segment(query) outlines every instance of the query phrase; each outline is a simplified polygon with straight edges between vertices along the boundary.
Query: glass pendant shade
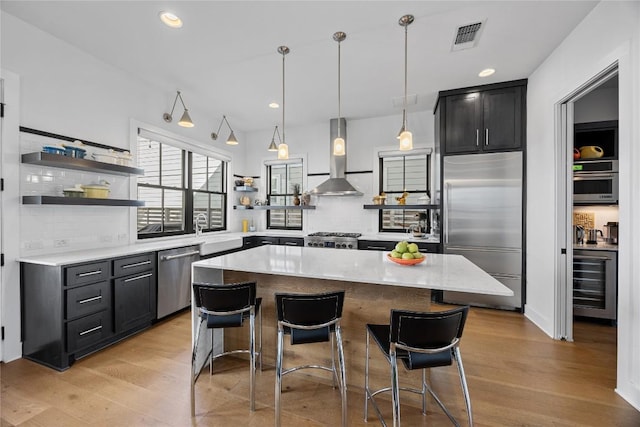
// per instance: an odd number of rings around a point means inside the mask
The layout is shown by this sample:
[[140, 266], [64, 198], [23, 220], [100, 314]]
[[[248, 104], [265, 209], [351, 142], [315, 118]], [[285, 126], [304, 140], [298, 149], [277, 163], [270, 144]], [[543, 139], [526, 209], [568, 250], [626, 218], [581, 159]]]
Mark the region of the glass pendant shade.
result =
[[288, 146], [286, 143], [282, 143], [278, 145], [278, 150], [277, 148], [278, 153], [278, 157], [276, 157], [280, 160], [287, 160], [289, 157], [289, 151]]
[[187, 109], [185, 109], [183, 114], [181, 118], [178, 123], [179, 126], [190, 128], [194, 127], [194, 124], [191, 119]]
[[400, 135], [399, 137], [400, 143], [399, 149], [402, 151], [408, 151], [413, 149], [413, 139], [412, 134], [409, 130], [404, 130]]
[[342, 137], [338, 137], [334, 139], [333, 144], [333, 155], [338, 156], [343, 156], [346, 154], [345, 151], [345, 141]]
[[226, 144], [231, 145], [238, 145], [238, 142], [235, 136], [233, 131], [232, 130], [226, 142]]

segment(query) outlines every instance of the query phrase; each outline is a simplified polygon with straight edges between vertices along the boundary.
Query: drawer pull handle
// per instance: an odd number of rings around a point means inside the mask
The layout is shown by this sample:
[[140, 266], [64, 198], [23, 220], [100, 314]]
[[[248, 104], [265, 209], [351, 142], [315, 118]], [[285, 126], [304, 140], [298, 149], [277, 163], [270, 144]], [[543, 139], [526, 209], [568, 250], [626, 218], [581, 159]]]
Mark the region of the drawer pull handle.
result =
[[82, 273], [77, 274], [77, 277], [84, 277], [91, 276], [95, 275], [102, 274], [102, 269], [94, 271]]
[[266, 245], [272, 244], [274, 242], [264, 240], [260, 242], [261, 244]]
[[367, 246], [367, 249], [372, 250], [386, 250], [386, 248], [381, 246]]
[[93, 297], [78, 301], [79, 304], [83, 304], [91, 302], [100, 300], [102, 299], [102, 295], [100, 295]]
[[121, 269], [127, 269], [151, 264], [151, 260], [147, 260], [145, 261], [136, 263], [125, 265], [122, 266]]
[[285, 245], [296, 246], [297, 246], [297, 243], [295, 242], [284, 242]]
[[79, 333], [79, 336], [83, 336], [90, 333], [97, 331], [102, 329], [104, 327], [101, 325], [95, 327], [84, 331]]
[[142, 275], [131, 278], [126, 279], [125, 278], [124, 283], [126, 283], [134, 281], [139, 280], [150, 277], [154, 274], [152, 273], [149, 273]]

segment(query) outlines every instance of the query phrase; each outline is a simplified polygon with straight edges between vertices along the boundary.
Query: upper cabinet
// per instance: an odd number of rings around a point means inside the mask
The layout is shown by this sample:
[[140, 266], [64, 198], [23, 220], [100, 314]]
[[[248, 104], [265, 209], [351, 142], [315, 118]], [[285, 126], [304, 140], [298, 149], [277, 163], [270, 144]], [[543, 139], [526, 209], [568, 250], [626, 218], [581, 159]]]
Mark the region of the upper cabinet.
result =
[[520, 150], [524, 147], [526, 84], [526, 80], [516, 81], [440, 92], [437, 107], [439, 119], [439, 136], [443, 154], [456, 154]]

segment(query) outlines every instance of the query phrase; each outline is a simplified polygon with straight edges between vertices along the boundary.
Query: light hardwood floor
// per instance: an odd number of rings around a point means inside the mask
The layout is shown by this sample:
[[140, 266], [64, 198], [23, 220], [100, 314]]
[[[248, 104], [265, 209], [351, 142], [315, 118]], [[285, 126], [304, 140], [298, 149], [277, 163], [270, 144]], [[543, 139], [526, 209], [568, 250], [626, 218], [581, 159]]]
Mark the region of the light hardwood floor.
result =
[[[183, 312], [125, 341], [78, 361], [67, 372], [58, 372], [23, 359], [1, 365], [1, 426], [182, 426], [195, 425], [218, 426], [268, 426], [274, 424], [274, 370], [270, 365], [258, 373], [256, 412], [250, 413], [248, 402], [248, 367], [246, 361], [230, 358], [216, 363], [213, 377], [203, 372], [196, 386], [196, 419], [190, 419], [189, 394], [190, 351], [190, 318], [188, 312]], [[468, 380], [476, 426], [640, 426], [640, 413], [614, 393], [616, 366], [615, 327], [576, 322], [574, 343], [552, 341], [520, 314], [484, 309], [472, 309], [462, 341], [461, 349]], [[297, 373], [284, 377], [283, 409], [283, 425], [300, 427], [313, 426], [338, 426], [340, 418], [340, 394], [326, 382]], [[431, 375], [435, 389], [463, 425], [467, 422], [455, 368], [436, 368]], [[402, 421], [405, 426], [449, 426], [448, 420], [431, 401], [427, 416], [422, 416], [419, 409], [409, 404], [402, 404]], [[363, 389], [349, 389], [349, 426], [380, 425], [372, 411], [367, 424], [363, 420]], [[383, 400], [381, 407], [389, 421], [391, 413], [389, 402]], [[376, 385], [386, 385], [387, 378], [376, 378]], [[375, 348], [372, 357], [379, 357]], [[351, 353], [350, 357], [365, 357]]]

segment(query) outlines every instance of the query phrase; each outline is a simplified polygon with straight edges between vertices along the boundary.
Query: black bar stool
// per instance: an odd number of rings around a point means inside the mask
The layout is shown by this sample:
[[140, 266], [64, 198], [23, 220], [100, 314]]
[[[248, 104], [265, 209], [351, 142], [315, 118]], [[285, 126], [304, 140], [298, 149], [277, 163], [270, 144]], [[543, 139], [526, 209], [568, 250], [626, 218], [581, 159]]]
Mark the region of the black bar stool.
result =
[[[195, 383], [201, 372], [200, 368], [196, 373], [196, 358], [202, 325], [206, 323], [206, 327], [211, 330], [211, 348], [206, 355], [209, 359], [210, 373], [213, 373], [212, 363], [216, 358], [237, 353], [248, 353], [250, 358], [250, 410], [255, 411], [255, 393], [256, 355], [262, 371], [262, 316], [260, 308], [262, 298], [256, 298], [256, 282], [244, 282], [232, 284], [193, 284], [195, 305], [199, 310], [200, 321], [196, 330], [192, 358], [191, 387], [191, 415], [195, 417]], [[213, 329], [222, 328], [241, 327], [247, 317], [249, 321], [249, 349], [239, 349], [229, 351], [213, 356]], [[255, 347], [255, 319], [257, 313], [259, 321], [258, 329], [260, 334], [258, 350]]]
[[[473, 426], [471, 403], [459, 348], [459, 342], [461, 338], [469, 308], [466, 306], [446, 311], [436, 312], [418, 312], [398, 310], [391, 310], [390, 325], [367, 324], [366, 360], [365, 371], [365, 422], [368, 417], [368, 402], [370, 401], [383, 425], [387, 426], [373, 397], [381, 392], [392, 391], [393, 427], [400, 427], [400, 390], [413, 392], [422, 395], [422, 413], [426, 415], [426, 392], [428, 391], [456, 427], [459, 425], [426, 381], [426, 369], [443, 366], [450, 366], [454, 359], [458, 369], [469, 421], [469, 426]], [[369, 348], [370, 336], [373, 338], [391, 366], [391, 386], [374, 391], [369, 388]], [[399, 387], [398, 370], [398, 358], [402, 361], [407, 370], [422, 369], [422, 389]]]
[[[275, 294], [278, 332], [276, 367], [275, 402], [276, 411], [275, 418], [275, 425], [280, 427], [281, 397], [282, 376], [301, 369], [312, 368], [326, 370], [332, 372], [332, 380], [335, 388], [337, 379], [341, 392], [342, 408], [342, 427], [347, 426], [346, 378], [344, 356], [340, 324], [345, 294], [344, 290], [330, 293], [314, 294]], [[331, 342], [331, 366], [313, 365], [302, 365], [283, 370], [284, 335], [290, 335], [292, 345], [322, 342]], [[340, 376], [335, 365], [334, 346], [337, 347]]]

